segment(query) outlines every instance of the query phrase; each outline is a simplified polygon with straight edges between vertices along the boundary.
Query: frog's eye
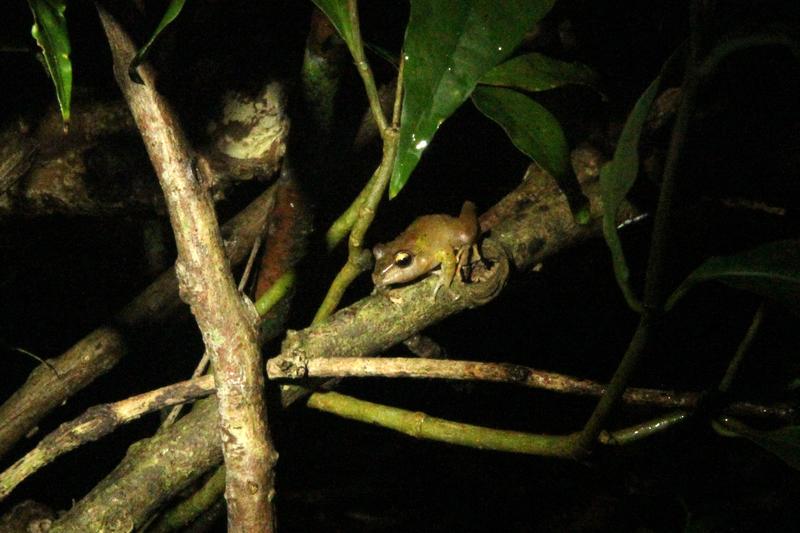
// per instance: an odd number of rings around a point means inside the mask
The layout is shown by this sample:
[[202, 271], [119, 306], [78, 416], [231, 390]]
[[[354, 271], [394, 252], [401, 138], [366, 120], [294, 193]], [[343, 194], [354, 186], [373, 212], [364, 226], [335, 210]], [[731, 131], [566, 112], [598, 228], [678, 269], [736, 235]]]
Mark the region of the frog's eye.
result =
[[409, 252], [403, 251], [399, 251], [401, 252], [396, 253], [394, 257], [394, 264], [401, 268], [405, 268], [411, 265], [413, 261], [413, 256]]

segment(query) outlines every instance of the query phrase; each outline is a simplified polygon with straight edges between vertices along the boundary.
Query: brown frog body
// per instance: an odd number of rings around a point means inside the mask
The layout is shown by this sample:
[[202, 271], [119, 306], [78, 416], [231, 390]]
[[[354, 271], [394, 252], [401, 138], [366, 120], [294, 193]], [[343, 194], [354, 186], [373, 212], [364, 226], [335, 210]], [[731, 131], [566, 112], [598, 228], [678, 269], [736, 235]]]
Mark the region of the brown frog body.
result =
[[479, 228], [475, 206], [472, 202], [465, 201], [458, 218], [441, 214], [426, 215], [418, 218], [400, 235], [390, 242], [376, 245], [372, 250], [376, 260], [372, 278], [376, 288], [381, 289], [389, 285], [412, 281], [425, 275], [441, 266], [440, 278], [434, 289], [434, 297], [442, 286], [450, 287], [457, 271], [468, 263], [471, 250], [479, 257], [477, 243]]

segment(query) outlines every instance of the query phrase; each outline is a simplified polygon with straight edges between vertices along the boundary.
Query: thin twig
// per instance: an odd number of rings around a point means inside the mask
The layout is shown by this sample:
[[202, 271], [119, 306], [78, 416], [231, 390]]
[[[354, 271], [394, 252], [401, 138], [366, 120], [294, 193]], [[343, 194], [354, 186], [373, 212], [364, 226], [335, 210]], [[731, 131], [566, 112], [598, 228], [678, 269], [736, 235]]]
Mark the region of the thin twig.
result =
[[404, 66], [405, 62], [404, 55], [401, 54], [396, 86], [395, 97], [393, 106], [392, 121], [392, 127], [396, 129], [399, 128], [400, 123], [404, 90]]
[[262, 242], [262, 234], [257, 237], [254, 243], [238, 285], [237, 288], [240, 293], [243, 293], [249, 278], [253, 266]]
[[[161, 431], [171, 426], [179, 417], [183, 407], [183, 403], [179, 403], [172, 408], [162, 422], [158, 430]], [[192, 375], [192, 379], [196, 379], [206, 373], [210, 360], [210, 356], [207, 350], [204, 350], [203, 355], [193, 371]]]
[[[391, 175], [398, 142], [397, 129], [400, 119], [403, 89], [403, 62], [401, 57], [394, 102], [391, 127], [389, 127], [383, 112], [379, 96], [372, 73], [364, 53], [358, 15], [357, 0], [348, 0], [348, 10], [353, 30], [353, 42], [350, 49], [365, 87], [373, 117], [384, 144], [382, 160], [379, 167], [351, 205], [331, 226], [326, 235], [326, 241], [329, 249], [333, 249], [350, 231], [351, 239], [359, 221], [365, 217], [365, 212], [372, 213], [363, 231], [365, 232], [372, 220], [378, 202], [370, 200], [379, 188], [378, 201], [379, 201]], [[345, 266], [334, 284], [347, 285], [363, 270], [360, 266], [358, 272], [352, 272], [352, 267]], [[331, 303], [336, 297], [336, 293], [330, 294]], [[360, 244], [363, 234], [355, 238]], [[317, 316], [328, 316], [318, 311]], [[331, 305], [323, 303], [326, 309]], [[386, 160], [391, 153], [390, 161]], [[381, 185], [385, 178], [386, 184]], [[341, 298], [341, 293], [336, 301]], [[335, 308], [335, 304], [329, 313]]]

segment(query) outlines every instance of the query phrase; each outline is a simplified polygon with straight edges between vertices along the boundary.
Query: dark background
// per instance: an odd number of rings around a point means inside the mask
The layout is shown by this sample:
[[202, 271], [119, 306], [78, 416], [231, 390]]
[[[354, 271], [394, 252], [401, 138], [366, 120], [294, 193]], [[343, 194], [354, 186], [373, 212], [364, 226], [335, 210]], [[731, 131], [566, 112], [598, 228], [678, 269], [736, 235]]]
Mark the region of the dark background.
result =
[[[270, 410], [278, 451], [278, 514], [282, 531], [684, 531], [794, 531], [799, 518], [800, 477], [778, 460], [745, 441], [721, 438], [710, 429], [706, 412], [665, 433], [630, 446], [601, 449], [586, 464], [469, 449], [423, 441], [295, 406], [287, 411]], [[676, 283], [709, 255], [737, 251], [768, 240], [797, 237], [797, 169], [800, 162], [800, 69], [787, 50], [770, 46], [734, 55], [702, 92], [681, 172], [682, 209], [669, 266]], [[56, 357], [149, 284], [140, 229], [148, 214], [114, 218], [66, 217], [27, 218], [23, 215], [0, 221], [0, 333], [4, 399], [21, 384], [36, 362], [8, 347], [19, 346], [42, 357]], [[456, 359], [503, 361], [605, 381], [613, 372], [637, 322], [618, 292], [605, 244], [596, 240], [549, 260], [540, 272], [517, 272], [501, 297], [483, 308], [454, 317], [428, 331]], [[689, 30], [686, 2], [560, 2], [543, 25], [551, 34], [538, 50], [562, 59], [583, 61], [601, 74], [607, 102], [586, 88], [568, 88], [537, 96], [563, 123], [572, 144], [589, 139], [608, 152], [632, 104]], [[311, 8], [307, 2], [191, 2], [154, 54], [162, 91], [172, 99], [192, 135], [225, 88], [260, 83], [267, 77], [292, 81], [299, 69]], [[382, 206], [369, 242], [388, 241], [420, 213], [457, 212], [464, 199], [473, 199], [483, 211], [515, 187], [528, 163], [498, 128], [467, 103], [442, 128], [400, 197]], [[669, 317], [635, 379], [635, 385], [682, 390], [714, 390], [759, 304], [758, 297], [710, 284], [694, 291]], [[501, 428], [559, 434], [578, 430], [591, 412], [595, 401], [497, 385], [391, 380], [346, 381], [340, 389], [355, 396], [460, 421]], [[366, 106], [358, 77], [349, 71], [340, 96], [341, 116], [330, 164], [300, 173], [320, 231], [311, 239], [289, 325], [297, 329], [306, 326], [345, 255], [324, 253], [318, 236], [359, 191], [369, 170], [348, 159], [352, 134]], [[42, 422], [37, 435], [17, 448], [0, 467], [24, 453], [41, 436], [97, 403], [118, 400], [189, 376], [203, 348], [188, 313], [136, 340], [128, 358]], [[22, 484], [0, 510], [29, 497], [66, 510], [116, 465], [132, 442], [151, 435], [159, 421], [152, 415], [59, 459]], [[755, 401], [796, 401], [786, 387], [798, 376], [798, 318], [774, 304], [734, 386], [733, 395]], [[77, 98], [115, 96], [108, 51], [91, 3], [75, 2], [68, 9]], [[51, 84], [31, 53], [0, 52], [0, 120], [38, 116], [54, 99]], [[795, 2], [718, 2], [717, 29], [780, 24], [797, 29]], [[366, 39], [394, 52], [400, 47], [407, 13], [406, 2], [362, 2], [362, 26]], [[29, 10], [23, 1], [5, 6], [0, 33], [4, 47], [31, 47]], [[622, 232], [634, 279], [641, 282], [651, 227], [646, 220]], [[719, 198], [745, 198], [788, 209], [786, 216], [718, 207]], [[657, 416], [652, 409], [624, 408], [613, 421], [616, 428]], [[645, 211], [652, 209], [657, 184], [644, 180], [634, 195]], [[234, 212], [260, 185], [251, 185], [219, 208], [222, 216]], [[669, 131], [646, 138], [643, 151], [665, 149]], [[380, 82], [394, 73], [380, 58], [369, 56]], [[348, 292], [349, 302], [366, 294], [371, 288], [366, 277]], [[151, 2], [151, 24], [138, 30], [145, 36], [161, 15], [159, 6]], [[577, 44], [565, 46], [557, 29], [570, 32]]]

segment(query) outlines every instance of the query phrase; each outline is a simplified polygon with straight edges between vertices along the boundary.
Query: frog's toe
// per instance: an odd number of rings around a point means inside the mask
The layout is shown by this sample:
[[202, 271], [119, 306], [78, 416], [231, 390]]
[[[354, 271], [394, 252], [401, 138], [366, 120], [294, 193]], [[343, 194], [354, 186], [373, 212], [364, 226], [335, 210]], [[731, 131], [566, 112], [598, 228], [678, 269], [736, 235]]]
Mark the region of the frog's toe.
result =
[[432, 297], [435, 301], [437, 294], [441, 288], [443, 284], [441, 279], [439, 279], [435, 285], [432, 293]]

